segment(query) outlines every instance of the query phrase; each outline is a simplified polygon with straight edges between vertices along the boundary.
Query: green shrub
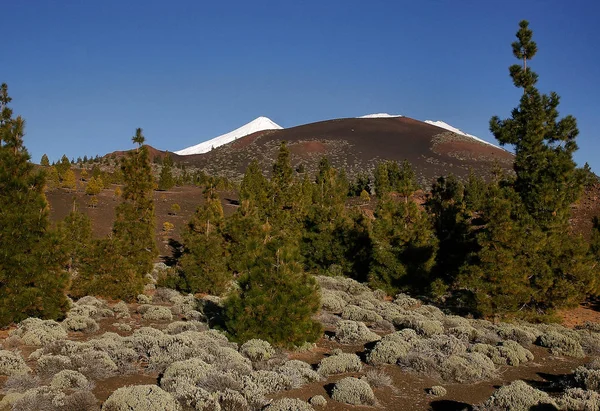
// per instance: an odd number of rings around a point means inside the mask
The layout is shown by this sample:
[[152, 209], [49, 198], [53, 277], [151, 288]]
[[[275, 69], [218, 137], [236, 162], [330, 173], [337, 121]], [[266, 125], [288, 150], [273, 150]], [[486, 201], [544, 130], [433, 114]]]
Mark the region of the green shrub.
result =
[[188, 331], [204, 331], [208, 329], [208, 324], [198, 321], [192, 320], [190, 321], [176, 321], [168, 324], [164, 331], [166, 333], [172, 335], [179, 334]]
[[71, 411], [85, 410], [94, 411], [99, 410], [95, 396], [90, 391], [84, 390], [68, 390], [64, 392], [53, 387], [46, 386], [33, 388], [15, 398], [11, 409], [14, 411], [28, 411], [32, 410], [49, 411], [60, 411], [58, 410]]
[[256, 338], [264, 340], [275, 346], [284, 346], [288, 347], [299, 346], [306, 342], [314, 342], [322, 335], [322, 326], [311, 317], [320, 309], [319, 289], [314, 277], [302, 271], [301, 267], [297, 263], [283, 264], [273, 268], [272, 261], [268, 261], [268, 268], [257, 266], [240, 280], [240, 291], [227, 299], [226, 304], [227, 329], [237, 341], [245, 341]]
[[245, 356], [249, 358], [252, 362], [268, 360], [270, 358], [275, 354], [275, 351], [268, 342], [258, 339], [252, 339], [245, 342], [240, 348], [240, 353]]
[[594, 369], [583, 366], [580, 366], [575, 369], [574, 374], [574, 378], [576, 382], [585, 389], [588, 390], [600, 391], [600, 369]]
[[76, 368], [76, 367], [72, 362], [70, 357], [63, 355], [42, 355], [37, 361], [37, 373], [42, 376], [48, 377], [56, 374], [64, 370], [72, 370]]
[[560, 398], [556, 399], [560, 409], [571, 410], [591, 411], [600, 409], [600, 395], [598, 392], [589, 390], [584, 390], [580, 388], [567, 388]]
[[105, 402], [102, 408], [103, 411], [129, 411], [133, 410], [146, 411], [178, 411], [182, 408], [172, 395], [155, 385], [139, 385], [135, 386], [130, 386], [122, 387], [113, 392]]
[[532, 407], [544, 405], [556, 406], [551, 397], [546, 393], [530, 386], [521, 380], [517, 380], [496, 390], [493, 394], [483, 405], [484, 409], [488, 409], [512, 411], [529, 411]]
[[336, 326], [335, 335], [337, 340], [342, 344], [362, 344], [380, 340], [381, 337], [368, 329], [364, 323], [350, 320], [341, 320]]
[[216, 393], [216, 398], [219, 404], [222, 411], [249, 411], [250, 409], [247, 401], [243, 395], [237, 391], [226, 388], [221, 390]]
[[15, 352], [4, 350], [0, 350], [0, 375], [10, 376], [17, 375], [26, 374], [30, 372], [31, 370], [26, 364], [19, 352]]
[[334, 313], [341, 313], [344, 308], [347, 304], [345, 300], [336, 293], [326, 289], [321, 289], [321, 307], [325, 310], [330, 311]]
[[331, 396], [333, 400], [353, 405], [375, 405], [376, 401], [375, 396], [370, 386], [366, 381], [352, 377], [346, 377], [337, 382], [334, 386]]
[[393, 323], [398, 329], [409, 328], [413, 329], [420, 335], [428, 337], [438, 334], [444, 334], [444, 329], [442, 323], [436, 320], [430, 320], [418, 314], [407, 314], [409, 315], [398, 316], [393, 319]]
[[93, 384], [82, 374], [76, 371], [72, 370], [66, 370], [66, 369], [57, 373], [53, 376], [51, 381], [50, 386], [59, 390], [72, 389], [90, 390], [93, 388]]
[[297, 360], [289, 360], [280, 366], [276, 371], [290, 379], [293, 388], [297, 388], [307, 383], [321, 380], [322, 376], [313, 370], [310, 364]]
[[377, 342], [373, 348], [367, 353], [366, 358], [367, 362], [371, 365], [392, 364], [396, 364], [400, 358], [406, 357], [412, 346], [407, 342], [403, 341], [395, 341], [384, 336], [381, 341]]
[[344, 353], [333, 355], [323, 358], [318, 365], [317, 372], [324, 376], [349, 372], [360, 372], [362, 369], [362, 364], [360, 359], [356, 354]]
[[82, 332], [87, 333], [91, 333], [96, 332], [99, 328], [99, 326], [95, 320], [89, 317], [78, 315], [69, 315], [61, 323], [64, 328], [68, 331]]
[[172, 312], [168, 307], [160, 306], [150, 306], [143, 311], [142, 318], [146, 320], [157, 321], [172, 321], [173, 317]]
[[317, 395], [310, 398], [309, 402], [312, 406], [319, 407], [325, 407], [327, 404], [327, 400], [321, 395]]
[[563, 334], [553, 331], [547, 331], [539, 336], [535, 343], [543, 347], [549, 348], [551, 353], [557, 355], [563, 355], [581, 358], [585, 356], [583, 349], [577, 341]]
[[67, 333], [61, 325], [55, 321], [51, 320], [43, 320], [36, 318], [27, 318], [17, 325], [16, 329], [10, 332], [10, 337], [14, 336], [19, 337], [22, 343], [28, 345], [45, 345], [57, 340], [67, 338]]
[[375, 312], [353, 305], [347, 305], [343, 310], [341, 316], [344, 319], [349, 320], [366, 322], [373, 323], [383, 321], [383, 317]]
[[278, 373], [274, 371], [261, 370], [259, 371], [255, 371], [249, 376], [252, 380], [264, 394], [268, 394], [291, 389], [293, 386], [292, 380], [282, 374]]

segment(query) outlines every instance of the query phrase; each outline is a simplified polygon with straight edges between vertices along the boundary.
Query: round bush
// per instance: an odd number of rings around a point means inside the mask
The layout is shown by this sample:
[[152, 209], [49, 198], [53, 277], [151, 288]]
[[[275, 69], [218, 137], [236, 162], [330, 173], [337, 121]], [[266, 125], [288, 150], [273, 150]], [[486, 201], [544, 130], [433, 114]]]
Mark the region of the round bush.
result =
[[62, 325], [67, 331], [83, 332], [87, 333], [91, 333], [96, 332], [99, 328], [99, 326], [95, 320], [89, 317], [78, 315], [69, 315], [63, 320]]
[[149, 306], [144, 312], [142, 316], [143, 319], [154, 321], [172, 321], [173, 317], [171, 310], [167, 307], [161, 306]]
[[519, 379], [506, 386], [499, 388], [484, 404], [484, 409], [488, 409], [512, 411], [527, 411], [536, 406], [544, 405], [557, 406], [548, 394], [532, 387]]
[[333, 400], [353, 405], [375, 405], [376, 401], [375, 396], [370, 386], [366, 381], [352, 377], [346, 377], [336, 383], [333, 388], [331, 396]]
[[325, 407], [327, 404], [327, 400], [321, 395], [317, 395], [310, 398], [309, 402], [312, 406], [321, 407]]
[[266, 341], [258, 339], [251, 339], [244, 343], [240, 348], [240, 353], [249, 358], [253, 362], [267, 360], [272, 357], [275, 353], [275, 351], [270, 344]]
[[5, 350], [0, 350], [0, 375], [10, 376], [17, 375], [28, 374], [31, 370], [26, 364], [23, 358], [18, 352], [14, 352]]
[[181, 410], [181, 406], [172, 395], [155, 385], [139, 385], [135, 386], [128, 386], [120, 388], [113, 392], [105, 402], [102, 408], [103, 411], [177, 411]]
[[371, 365], [392, 364], [396, 364], [400, 358], [406, 357], [412, 346], [408, 343], [403, 341], [395, 341], [392, 339], [385, 339], [385, 337], [381, 341], [377, 342], [375, 346], [367, 353], [366, 358], [367, 362]]
[[321, 307], [325, 310], [335, 313], [340, 313], [348, 303], [344, 299], [335, 293], [329, 290], [325, 289], [321, 289]]
[[71, 389], [76, 389], [89, 390], [93, 388], [93, 386], [84, 375], [76, 371], [72, 370], [63, 370], [53, 376], [50, 386], [56, 388], [60, 390]]
[[320, 362], [318, 366], [317, 372], [324, 376], [349, 372], [360, 372], [362, 369], [362, 364], [359, 357], [355, 354], [345, 353], [338, 354], [323, 358]]
[[383, 317], [375, 312], [373, 311], [362, 308], [355, 305], [347, 305], [343, 310], [341, 316], [344, 319], [349, 320], [366, 322], [373, 323], [383, 321]]
[[549, 331], [540, 335], [535, 343], [543, 347], [549, 348], [551, 353], [557, 355], [563, 355], [581, 358], [585, 356], [583, 349], [577, 341], [563, 334], [553, 331]]
[[338, 341], [342, 344], [362, 344], [380, 340], [381, 337], [367, 328], [365, 323], [347, 320], [341, 320], [336, 326], [335, 334]]
[[15, 336], [20, 338], [23, 344], [30, 345], [37, 345], [41, 346], [46, 345], [54, 341], [67, 338], [67, 332], [58, 322], [51, 320], [43, 320], [36, 318], [30, 317], [18, 324], [17, 328], [10, 333], [10, 336]]

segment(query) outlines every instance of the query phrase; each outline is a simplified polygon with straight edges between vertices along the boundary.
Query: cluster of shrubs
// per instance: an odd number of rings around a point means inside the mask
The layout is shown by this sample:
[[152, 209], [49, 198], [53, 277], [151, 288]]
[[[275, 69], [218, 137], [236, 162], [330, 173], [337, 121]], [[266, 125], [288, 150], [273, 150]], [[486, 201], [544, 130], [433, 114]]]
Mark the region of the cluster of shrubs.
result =
[[565, 410], [600, 410], [600, 364], [596, 360], [585, 366], [581, 366], [576, 369], [571, 379], [562, 384], [563, 390], [554, 396], [535, 388], [520, 380], [515, 381], [496, 390], [489, 399], [474, 410], [493, 410], [497, 411], [510, 410], [546, 409]]
[[[405, 294], [399, 294], [390, 302], [379, 292], [373, 292], [365, 286], [349, 278], [331, 277], [317, 277], [321, 287], [321, 305], [326, 314], [321, 315], [334, 329], [334, 339], [341, 344], [366, 344], [366, 362], [371, 365], [397, 364], [407, 370], [431, 376], [444, 381], [464, 383], [490, 379], [496, 375], [498, 366], [517, 366], [535, 359], [530, 349], [533, 344], [548, 348], [555, 355], [579, 357], [600, 352], [600, 330], [590, 325], [577, 330], [572, 330], [556, 325], [545, 325], [494, 323], [484, 320], [469, 319], [445, 314], [436, 307], [425, 304]], [[333, 355], [325, 360], [337, 362], [342, 370], [341, 359]]]
[[[0, 347], [0, 375], [8, 376], [0, 409], [98, 409], [98, 402], [91, 391], [96, 381], [113, 376], [134, 373], [159, 373], [157, 385], [124, 387], [114, 392], [102, 409], [115, 410], [142, 407], [147, 410], [164, 409], [301, 410], [327, 406], [327, 399], [317, 395], [308, 401], [285, 399], [269, 402], [266, 396], [325, 379], [334, 374], [364, 373], [364, 365], [359, 355], [334, 350], [314, 367], [303, 361], [289, 360], [265, 341], [253, 338], [240, 345], [229, 340], [225, 334], [209, 328], [202, 303], [192, 295], [185, 296], [173, 290], [158, 287], [152, 297], [140, 295], [134, 312], [123, 302], [110, 305], [101, 299], [86, 296], [74, 303], [63, 322], [30, 318], [21, 322]], [[395, 364], [409, 371], [428, 375], [443, 381], [464, 383], [490, 379], [496, 375], [498, 366], [516, 366], [534, 360], [529, 347], [534, 344], [548, 348], [552, 354], [579, 357], [600, 352], [600, 329], [592, 323], [573, 331], [557, 325], [543, 325], [496, 323], [448, 315], [407, 295], [399, 294], [390, 302], [384, 295], [348, 278], [317, 277], [321, 287], [323, 316], [329, 316], [334, 333], [331, 338], [341, 344], [366, 346], [364, 361], [372, 367], [360, 379], [350, 375], [336, 382], [330, 392], [332, 400], [352, 405], [377, 405], [373, 389], [392, 385], [391, 378], [378, 367], [387, 364]], [[576, 383], [554, 399], [520, 381], [501, 388], [484, 404], [482, 409], [515, 409], [521, 406], [550, 404], [560, 409], [591, 409], [600, 403], [600, 362], [575, 369], [572, 380]], [[97, 336], [99, 319], [118, 320], [112, 325], [125, 335], [109, 332]], [[157, 328], [148, 326], [132, 329], [131, 312]], [[40, 346], [25, 359], [17, 349], [21, 345]], [[69, 332], [89, 333], [85, 340], [73, 341], [67, 339]], [[434, 386], [427, 391], [432, 396], [446, 396], [444, 387]], [[218, 299], [207, 297], [212, 305], [221, 304]]]

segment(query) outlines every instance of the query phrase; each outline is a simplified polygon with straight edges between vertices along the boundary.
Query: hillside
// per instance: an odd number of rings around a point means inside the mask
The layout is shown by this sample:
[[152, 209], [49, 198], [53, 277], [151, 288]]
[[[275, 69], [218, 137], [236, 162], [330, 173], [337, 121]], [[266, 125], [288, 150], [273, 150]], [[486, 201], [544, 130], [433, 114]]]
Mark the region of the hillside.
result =
[[222, 175], [235, 179], [241, 178], [246, 167], [253, 159], [257, 159], [267, 173], [276, 155], [280, 141], [287, 140], [292, 156], [292, 165], [297, 166], [303, 164], [308, 172], [313, 171], [321, 157], [327, 156], [335, 168], [344, 168], [349, 176], [372, 171], [377, 161], [384, 160], [409, 160], [415, 167], [420, 184], [429, 185], [434, 178], [451, 173], [465, 177], [471, 168], [477, 174], [489, 176], [496, 164], [507, 171], [512, 168], [513, 154], [485, 142], [407, 117], [372, 117], [337, 119], [308, 124], [286, 129], [259, 131], [202, 154], [175, 157], [175, 161], [206, 170], [210, 174]]

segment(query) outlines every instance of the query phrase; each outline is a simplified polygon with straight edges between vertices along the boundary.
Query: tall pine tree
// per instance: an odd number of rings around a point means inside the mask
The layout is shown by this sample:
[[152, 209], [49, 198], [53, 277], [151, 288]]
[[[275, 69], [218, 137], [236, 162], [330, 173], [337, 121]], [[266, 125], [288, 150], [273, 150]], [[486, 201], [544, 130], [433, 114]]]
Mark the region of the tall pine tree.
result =
[[222, 234], [224, 222], [224, 217], [221, 202], [213, 188], [209, 187], [206, 191], [204, 203], [197, 209], [184, 234], [184, 253], [180, 261], [181, 268], [186, 290], [193, 293], [201, 292], [216, 295], [224, 293], [228, 284], [232, 280], [232, 276], [227, 266], [227, 259], [226, 248]]
[[579, 132], [575, 118], [569, 115], [559, 120], [558, 109], [560, 98], [554, 91], [548, 95], [540, 93], [536, 86], [538, 76], [527, 64], [537, 53], [537, 45], [532, 39], [533, 34], [527, 21], [520, 21], [517, 39], [512, 45], [514, 57], [522, 61], [522, 65], [517, 64], [510, 66], [510, 74], [516, 87], [523, 89], [520, 105], [512, 111], [511, 118], [501, 120], [495, 115], [490, 122], [490, 129], [501, 145], [513, 145], [516, 155], [514, 166], [516, 174], [515, 189], [522, 200], [528, 212], [544, 230], [564, 231], [568, 223], [570, 207], [580, 196], [582, 187], [572, 156], [578, 147], [575, 140]]
[[153, 195], [154, 181], [147, 146], [143, 145], [145, 141], [141, 128], [137, 128], [132, 141], [138, 145], [135, 151], [129, 151], [123, 161], [121, 167], [126, 182], [123, 188], [121, 197], [122, 201], [116, 209], [116, 217], [113, 227], [113, 238], [122, 254], [134, 267], [137, 274], [142, 277], [151, 271], [154, 259], [159, 255], [155, 240], [155, 217]]
[[19, 116], [13, 119], [12, 111], [8, 106], [11, 100], [6, 83], [0, 86], [0, 326], [6, 326], [13, 322], [18, 322], [30, 316], [46, 318], [59, 318], [69, 307], [65, 292], [69, 279], [65, 270], [66, 256], [62, 248], [60, 235], [50, 228], [48, 203], [43, 193], [45, 182], [43, 171], [35, 171], [23, 142], [25, 121]]

